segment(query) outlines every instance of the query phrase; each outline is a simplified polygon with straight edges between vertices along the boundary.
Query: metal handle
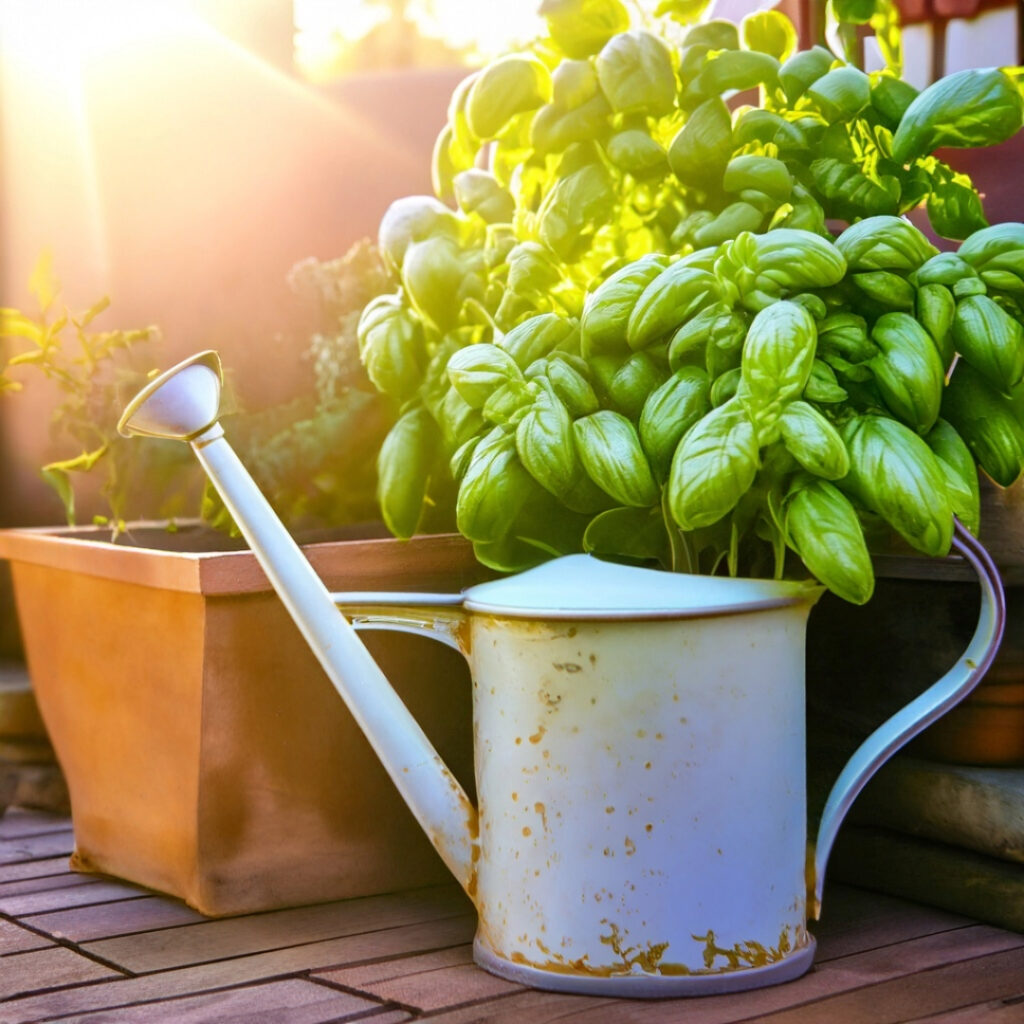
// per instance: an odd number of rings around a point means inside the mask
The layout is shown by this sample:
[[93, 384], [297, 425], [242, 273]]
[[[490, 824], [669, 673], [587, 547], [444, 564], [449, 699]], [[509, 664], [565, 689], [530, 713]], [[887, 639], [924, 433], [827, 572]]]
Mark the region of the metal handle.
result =
[[855, 799], [878, 769], [902, 747], [957, 704], [973, 690], [991, 665], [1003, 636], [1006, 614], [1005, 597], [999, 573], [987, 550], [956, 520], [952, 545], [974, 569], [981, 587], [981, 605], [976, 630], [967, 648], [955, 666], [920, 695], [881, 725], [862, 743], [846, 764], [830, 792], [820, 822], [814, 850], [813, 873], [813, 890], [810, 894], [809, 917], [818, 918], [820, 911], [826, 864], [840, 826]]
[[387, 630], [425, 636], [451, 647], [464, 656], [468, 654], [467, 614], [462, 607], [462, 595], [354, 592], [330, 594], [335, 603], [355, 631]]

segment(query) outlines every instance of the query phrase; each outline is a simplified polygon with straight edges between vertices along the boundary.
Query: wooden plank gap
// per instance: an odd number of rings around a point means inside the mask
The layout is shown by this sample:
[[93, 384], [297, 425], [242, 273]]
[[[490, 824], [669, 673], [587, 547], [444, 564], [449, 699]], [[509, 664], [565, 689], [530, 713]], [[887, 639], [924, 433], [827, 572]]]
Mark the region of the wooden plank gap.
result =
[[107, 981], [121, 973], [115, 968], [97, 963], [91, 958], [79, 954], [75, 951], [61, 946], [53, 946], [43, 949], [11, 953], [3, 958], [4, 971], [0, 973], [0, 1002], [17, 996], [46, 994], [62, 988], [78, 988]]
[[78, 873], [71, 871], [68, 856], [59, 856], [15, 864], [8, 864], [0, 866], [0, 878], [4, 883], [37, 878], [64, 878], [79, 877]]
[[71, 856], [74, 846], [74, 836], [70, 830], [62, 830], [24, 838], [0, 841], [0, 865], [20, 863], [36, 860], [47, 859], [61, 855]]
[[432, 888], [269, 912], [248, 917], [211, 920], [136, 936], [99, 939], [90, 943], [89, 948], [140, 973], [144, 973], [230, 959], [255, 953], [313, 944], [322, 940], [356, 935], [366, 936], [402, 925], [441, 921], [466, 914], [468, 902], [451, 887]]
[[[119, 1024], [209, 1024], [212, 1020], [222, 1024], [324, 1024], [366, 1018], [387, 1009], [365, 999], [311, 984], [306, 979], [293, 978], [280, 981], [250, 984], [199, 994], [193, 994], [121, 1008], [115, 1017]], [[68, 1024], [97, 1020], [96, 1014], [89, 1013], [64, 1016]]]

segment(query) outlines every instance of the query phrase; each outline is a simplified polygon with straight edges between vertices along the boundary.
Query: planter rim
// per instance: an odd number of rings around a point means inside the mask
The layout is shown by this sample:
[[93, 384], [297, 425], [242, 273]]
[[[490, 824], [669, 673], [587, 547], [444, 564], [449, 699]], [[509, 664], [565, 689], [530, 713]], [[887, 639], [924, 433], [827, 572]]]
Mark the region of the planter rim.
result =
[[[0, 529], [0, 557], [11, 561], [206, 596], [268, 592], [273, 589], [251, 550], [184, 551], [111, 543], [107, 526], [54, 527]], [[344, 576], [346, 587], [354, 589], [364, 580], [387, 579], [389, 589], [403, 590], [403, 579], [409, 577], [405, 589], [422, 589], [424, 574], [451, 579], [457, 592], [461, 588], [460, 577], [465, 577], [464, 583], [479, 581], [481, 568], [468, 541], [457, 534], [418, 535], [407, 541], [391, 538], [324, 540], [303, 544], [303, 550], [321, 577]], [[166, 528], [167, 522], [144, 521], [130, 524], [128, 530], [157, 530]]]

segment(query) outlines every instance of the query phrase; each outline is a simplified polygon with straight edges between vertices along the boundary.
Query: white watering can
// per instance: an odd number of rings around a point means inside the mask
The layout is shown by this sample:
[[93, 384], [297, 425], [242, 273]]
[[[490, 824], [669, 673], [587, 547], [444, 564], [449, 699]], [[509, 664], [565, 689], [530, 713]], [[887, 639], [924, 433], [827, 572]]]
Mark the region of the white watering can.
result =
[[[477, 964], [502, 977], [539, 988], [616, 996], [657, 997], [718, 993], [769, 985], [798, 977], [810, 968], [816, 946], [806, 921], [819, 915], [825, 865], [840, 823], [868, 779], [893, 753], [965, 696], [985, 673], [1001, 640], [1006, 607], [998, 573], [984, 549], [958, 524], [953, 545], [978, 574], [983, 597], [976, 633], [956, 667], [867, 738], [832, 787], [813, 847], [806, 845], [804, 642], [806, 619], [822, 588], [810, 583], [689, 576], [606, 563], [585, 555], [566, 556], [519, 575], [471, 587], [462, 594], [329, 594], [230, 447], [217, 420], [221, 377], [218, 355], [205, 351], [155, 379], [130, 403], [121, 420], [121, 432], [188, 440], [289, 611], [416, 817], [479, 912], [474, 954]], [[473, 681], [477, 807], [473, 806], [352, 628], [395, 629], [425, 634], [457, 648], [469, 659]]]

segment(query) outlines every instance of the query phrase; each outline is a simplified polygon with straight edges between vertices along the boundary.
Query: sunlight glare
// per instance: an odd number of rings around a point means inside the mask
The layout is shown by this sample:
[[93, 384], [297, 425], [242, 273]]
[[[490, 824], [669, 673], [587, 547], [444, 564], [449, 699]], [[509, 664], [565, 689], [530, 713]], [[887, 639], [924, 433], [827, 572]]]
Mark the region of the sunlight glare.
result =
[[[536, 12], [539, 0], [409, 0], [405, 13], [425, 36], [439, 38], [456, 50], [462, 51], [472, 63], [481, 63], [511, 49], [515, 49], [543, 33], [544, 22]], [[388, 18], [390, 5], [382, 0], [294, 0], [296, 60], [299, 67], [316, 78], [322, 69], [329, 69], [338, 56], [339, 44], [355, 44]]]
[[484, 4], [476, 0], [413, 0], [412, 16], [425, 32], [440, 37], [457, 49], [467, 49], [485, 61], [509, 50], [518, 48], [544, 32], [544, 20], [537, 14], [538, 0], [492, 0]]
[[115, 51], [148, 40], [179, 28], [183, 19], [190, 16], [186, 0], [91, 0], [87, 4], [70, 0], [0, 0], [0, 47], [5, 58], [23, 65], [38, 65], [46, 68], [49, 74], [70, 67], [76, 74], [82, 64], [95, 62]]

